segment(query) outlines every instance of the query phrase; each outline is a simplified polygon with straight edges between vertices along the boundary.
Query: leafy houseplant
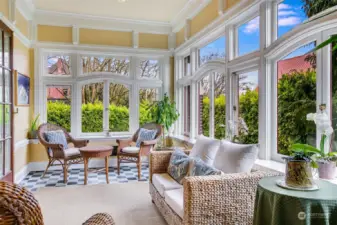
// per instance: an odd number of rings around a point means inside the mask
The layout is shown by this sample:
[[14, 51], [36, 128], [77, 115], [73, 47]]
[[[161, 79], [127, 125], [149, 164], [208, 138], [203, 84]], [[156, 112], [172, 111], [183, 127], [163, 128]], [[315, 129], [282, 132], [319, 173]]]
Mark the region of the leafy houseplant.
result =
[[176, 104], [175, 102], [170, 100], [166, 93], [163, 99], [163, 100], [157, 102], [156, 113], [156, 123], [157, 123], [163, 126], [164, 133], [163, 138], [163, 142], [165, 146], [166, 144], [164, 140], [165, 140], [165, 131], [169, 131], [171, 127], [179, 117], [180, 115], [177, 110], [176, 108]]
[[33, 118], [30, 124], [30, 126], [28, 132], [28, 138], [31, 139], [37, 139], [37, 134], [39, 115], [40, 117], [39, 113], [35, 118]]

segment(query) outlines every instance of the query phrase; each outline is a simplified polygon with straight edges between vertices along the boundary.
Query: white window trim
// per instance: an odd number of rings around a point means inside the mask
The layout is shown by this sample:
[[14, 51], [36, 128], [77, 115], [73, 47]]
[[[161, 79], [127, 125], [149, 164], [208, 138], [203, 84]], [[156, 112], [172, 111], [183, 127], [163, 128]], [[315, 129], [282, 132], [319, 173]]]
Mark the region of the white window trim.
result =
[[[96, 52], [94, 46], [92, 51], [85, 50], [87, 47], [78, 47], [77, 49], [65, 50], [63, 45], [52, 45], [54, 48], [35, 47], [34, 51], [35, 61], [35, 77], [34, 82], [35, 98], [34, 100], [35, 114], [40, 114], [41, 122], [43, 123], [47, 122], [47, 102], [46, 89], [47, 85], [71, 86], [71, 95], [72, 99], [71, 112], [71, 134], [79, 138], [83, 137], [93, 139], [101, 139], [105, 137], [108, 130], [109, 117], [104, 115], [103, 132], [93, 133], [83, 133], [81, 129], [81, 91], [82, 85], [95, 82], [106, 82], [109, 87], [109, 83], [123, 84], [129, 87], [129, 131], [125, 132], [109, 132], [110, 138], [131, 136], [139, 127], [139, 89], [148, 88], [159, 88], [159, 96], [160, 100], [164, 94], [169, 91], [170, 64], [168, 52], [161, 51], [149, 53], [147, 50], [142, 51], [137, 49], [132, 52], [127, 48], [128, 54], [120, 53], [123, 49], [116, 50], [116, 53], [103, 52], [98, 46]], [[129, 76], [123, 76], [119, 74], [107, 73], [97, 73], [83, 74], [81, 65], [82, 56], [90, 56], [111, 57], [130, 60], [130, 67]], [[46, 60], [48, 55], [69, 55], [71, 63], [71, 75], [51, 75], [46, 73], [47, 64]], [[159, 64], [159, 75], [158, 79], [138, 79], [136, 63], [142, 59], [149, 59], [158, 60]], [[105, 87], [104, 100], [109, 98], [105, 96], [110, 93]], [[103, 111], [104, 114], [107, 112]]]

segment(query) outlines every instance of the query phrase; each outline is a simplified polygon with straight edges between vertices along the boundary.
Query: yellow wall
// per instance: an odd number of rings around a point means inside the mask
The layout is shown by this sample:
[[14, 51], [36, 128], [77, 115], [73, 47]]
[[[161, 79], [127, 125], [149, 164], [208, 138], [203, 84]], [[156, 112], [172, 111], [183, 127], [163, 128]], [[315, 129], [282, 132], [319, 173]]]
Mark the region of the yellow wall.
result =
[[105, 30], [100, 30], [81, 28], [80, 31], [80, 43], [83, 44], [107, 45], [119, 46], [130, 47], [132, 46], [132, 33], [130, 32], [113, 31]]
[[50, 25], [38, 25], [38, 33], [37, 37], [38, 41], [47, 42], [57, 42], [68, 43], [72, 43], [72, 27], [48, 26]]
[[191, 20], [191, 36], [195, 35], [197, 33], [209, 24], [218, 17], [218, 1], [216, 0], [212, 0], [202, 11]]
[[177, 47], [184, 43], [185, 39], [185, 28], [183, 28], [178, 32], [176, 34], [176, 47]]
[[241, 1], [236, 0], [227, 0], [227, 7], [230, 8], [236, 4], [237, 3]]
[[[32, 74], [31, 61], [31, 50], [21, 43], [18, 39], [14, 37], [14, 50], [13, 54], [14, 62], [14, 69], [19, 71], [19, 72], [29, 76], [32, 78], [33, 72]], [[26, 139], [27, 131], [29, 126], [30, 118], [30, 107], [19, 107], [15, 106], [15, 108], [18, 108], [18, 113], [14, 115], [14, 143]], [[17, 172], [29, 162], [29, 152], [27, 146], [19, 149], [15, 149], [14, 154], [14, 172]], [[32, 87], [32, 80], [31, 82], [31, 89]], [[32, 101], [33, 96], [31, 96]]]
[[24, 36], [28, 37], [29, 36], [28, 32], [29, 34], [29, 26], [28, 22], [18, 10], [16, 8], [16, 16], [15, 21], [16, 19], [16, 24], [15, 24], [16, 26]]
[[9, 15], [9, 0], [0, 0], [0, 12], [3, 13], [3, 14], [7, 19]]
[[168, 49], [168, 35], [160, 34], [141, 33], [139, 33], [139, 47], [142, 48], [153, 48], [164, 49]]

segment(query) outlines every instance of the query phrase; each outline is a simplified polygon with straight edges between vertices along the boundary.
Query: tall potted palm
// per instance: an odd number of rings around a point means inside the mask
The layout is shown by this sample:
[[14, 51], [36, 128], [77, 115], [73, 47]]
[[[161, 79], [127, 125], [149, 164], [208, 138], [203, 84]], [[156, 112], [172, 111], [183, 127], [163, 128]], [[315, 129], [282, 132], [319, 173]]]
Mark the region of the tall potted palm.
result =
[[176, 103], [173, 101], [165, 94], [163, 99], [162, 100], [157, 102], [155, 107], [156, 111], [155, 113], [156, 123], [157, 123], [163, 126], [164, 133], [163, 138], [163, 143], [165, 147], [166, 145], [165, 137], [166, 131], [167, 133], [175, 122], [176, 122], [180, 115], [176, 108]]

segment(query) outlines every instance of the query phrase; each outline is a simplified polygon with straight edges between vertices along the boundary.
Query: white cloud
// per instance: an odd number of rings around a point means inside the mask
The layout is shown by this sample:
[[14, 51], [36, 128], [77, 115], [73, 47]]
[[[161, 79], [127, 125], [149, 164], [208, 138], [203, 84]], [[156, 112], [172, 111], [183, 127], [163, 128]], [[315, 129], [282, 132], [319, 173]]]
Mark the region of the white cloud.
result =
[[302, 23], [302, 21], [300, 17], [299, 17], [291, 16], [293, 17], [280, 18], [278, 22], [279, 24], [279, 26], [292, 26], [297, 25], [301, 23]]
[[260, 18], [258, 17], [250, 21], [246, 24], [244, 28], [244, 32], [248, 34], [251, 34], [259, 30], [259, 24], [260, 20], [259, 22]]
[[278, 9], [281, 10], [288, 10], [292, 8], [291, 6], [287, 4], [281, 3], [280, 5], [279, 3]]
[[294, 11], [288, 10], [286, 11], [280, 11], [278, 12], [278, 16], [287, 16], [294, 15], [298, 15], [298, 13]]

